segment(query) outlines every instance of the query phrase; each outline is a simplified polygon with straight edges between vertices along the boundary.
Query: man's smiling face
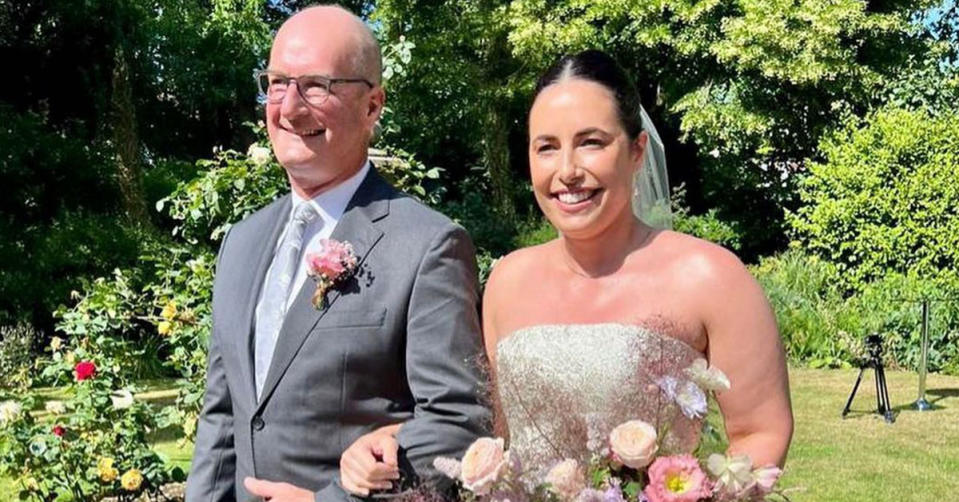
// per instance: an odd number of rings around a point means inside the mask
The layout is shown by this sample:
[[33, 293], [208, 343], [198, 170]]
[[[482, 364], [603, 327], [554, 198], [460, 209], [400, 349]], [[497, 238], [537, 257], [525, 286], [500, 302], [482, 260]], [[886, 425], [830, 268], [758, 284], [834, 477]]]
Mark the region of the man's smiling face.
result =
[[364, 78], [377, 83], [378, 77], [360, 74], [366, 69], [356, 67], [360, 25], [344, 12], [334, 9], [317, 9], [293, 17], [278, 31], [270, 55], [269, 70], [293, 77], [282, 100], [266, 103], [266, 120], [268, 132], [277, 160], [286, 170], [294, 189], [308, 198], [349, 178], [362, 167], [371, 135], [383, 105], [383, 90], [377, 85], [372, 88], [361, 82], [333, 84], [329, 98], [319, 105], [308, 104], [301, 96], [295, 78], [302, 75], [321, 75], [333, 78]]

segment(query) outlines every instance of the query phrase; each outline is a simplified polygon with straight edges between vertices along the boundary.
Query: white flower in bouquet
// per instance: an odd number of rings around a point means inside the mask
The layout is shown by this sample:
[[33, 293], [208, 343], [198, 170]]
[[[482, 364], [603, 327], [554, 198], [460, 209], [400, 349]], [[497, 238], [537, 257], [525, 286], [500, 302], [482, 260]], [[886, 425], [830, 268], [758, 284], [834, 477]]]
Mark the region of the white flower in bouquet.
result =
[[17, 401], [5, 401], [0, 404], [0, 427], [5, 426], [19, 419], [22, 413], [22, 407]]
[[54, 415], [59, 415], [65, 413], [66, 409], [65, 404], [61, 401], [55, 400], [45, 402], [45, 410], [50, 413]]
[[134, 398], [132, 394], [129, 390], [123, 389], [112, 393], [111, 396], [112, 405], [115, 410], [121, 410], [129, 408], [134, 404]]
[[565, 500], [574, 500], [586, 486], [585, 474], [583, 469], [577, 461], [572, 459], [566, 459], [554, 466], [548, 473], [545, 480], [550, 486], [551, 490]]
[[610, 447], [614, 455], [615, 460], [633, 469], [639, 469], [647, 466], [653, 459], [658, 449], [656, 429], [651, 425], [641, 420], [632, 420], [619, 425], [611, 431], [609, 438]]
[[722, 454], [713, 454], [708, 457], [706, 465], [707, 469], [716, 479], [716, 488], [731, 494], [738, 494], [749, 488], [753, 485], [754, 481], [752, 473], [752, 461], [748, 455], [727, 456]]
[[508, 462], [507, 456], [504, 450], [504, 441], [501, 437], [496, 439], [485, 437], [477, 440], [468, 448], [461, 462], [460, 469], [460, 478], [465, 488], [478, 495], [486, 495], [500, 478]]
[[714, 366], [709, 367], [707, 361], [703, 358], [697, 358], [689, 367], [685, 369], [685, 374], [703, 390], [716, 392], [730, 390], [730, 383], [727, 376], [720, 370]]

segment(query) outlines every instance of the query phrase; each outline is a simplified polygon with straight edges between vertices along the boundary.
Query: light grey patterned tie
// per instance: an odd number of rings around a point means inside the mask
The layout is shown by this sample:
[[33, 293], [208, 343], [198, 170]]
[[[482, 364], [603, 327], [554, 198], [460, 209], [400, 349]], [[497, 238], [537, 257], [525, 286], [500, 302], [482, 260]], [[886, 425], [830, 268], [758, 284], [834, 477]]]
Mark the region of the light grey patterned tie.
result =
[[309, 223], [316, 218], [317, 213], [312, 204], [303, 201], [296, 208], [292, 219], [274, 257], [273, 263], [264, 286], [264, 295], [256, 316], [254, 364], [257, 400], [259, 400], [273, 355], [279, 333], [285, 316], [290, 288], [297, 271], [304, 232]]

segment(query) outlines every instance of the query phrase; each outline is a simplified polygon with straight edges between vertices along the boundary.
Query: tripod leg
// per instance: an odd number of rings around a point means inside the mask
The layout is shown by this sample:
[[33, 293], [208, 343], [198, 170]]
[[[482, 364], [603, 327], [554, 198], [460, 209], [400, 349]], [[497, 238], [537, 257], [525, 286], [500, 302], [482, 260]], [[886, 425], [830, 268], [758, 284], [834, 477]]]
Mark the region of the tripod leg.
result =
[[877, 375], [878, 379], [881, 379], [881, 390], [884, 403], [883, 411], [884, 418], [886, 422], [891, 424], [895, 421], [891, 406], [885, 374], [882, 364], [879, 364], [877, 368]]
[[864, 372], [867, 366], [862, 366], [859, 373], [851, 393], [843, 410], [841, 415], [844, 419], [849, 411], [853, 400], [860, 384]]
[[874, 362], [873, 365], [874, 370], [876, 392], [877, 402], [877, 414], [883, 415], [886, 411], [882, 393], [881, 388], [882, 388], [881, 384], [882, 364]]

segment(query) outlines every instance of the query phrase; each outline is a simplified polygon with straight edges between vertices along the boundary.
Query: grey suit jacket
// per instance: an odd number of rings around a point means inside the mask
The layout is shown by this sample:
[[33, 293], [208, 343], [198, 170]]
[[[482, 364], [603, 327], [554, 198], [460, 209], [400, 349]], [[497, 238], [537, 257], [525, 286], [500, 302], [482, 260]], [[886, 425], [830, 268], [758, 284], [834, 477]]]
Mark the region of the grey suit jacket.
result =
[[315, 286], [309, 278], [290, 307], [283, 324], [259, 403], [254, 392], [253, 343], [254, 308], [279, 235], [290, 212], [291, 196], [285, 196], [233, 226], [223, 241], [218, 259], [213, 296], [213, 320], [206, 391], [186, 493], [187, 502], [255, 500], [241, 484], [246, 476], [286, 482], [315, 491], [318, 502], [350, 499], [338, 484], [340, 454], [360, 436], [387, 423], [404, 422], [398, 437], [406, 476], [434, 477], [431, 462], [437, 455], [459, 457], [476, 437], [489, 433], [489, 411], [483, 403], [482, 344], [478, 316], [478, 288], [474, 249], [466, 232], [443, 216], [393, 189], [372, 168], [352, 199], [331, 238], [352, 243], [360, 262], [357, 274], [328, 293], [326, 308], [317, 311], [309, 301]]

